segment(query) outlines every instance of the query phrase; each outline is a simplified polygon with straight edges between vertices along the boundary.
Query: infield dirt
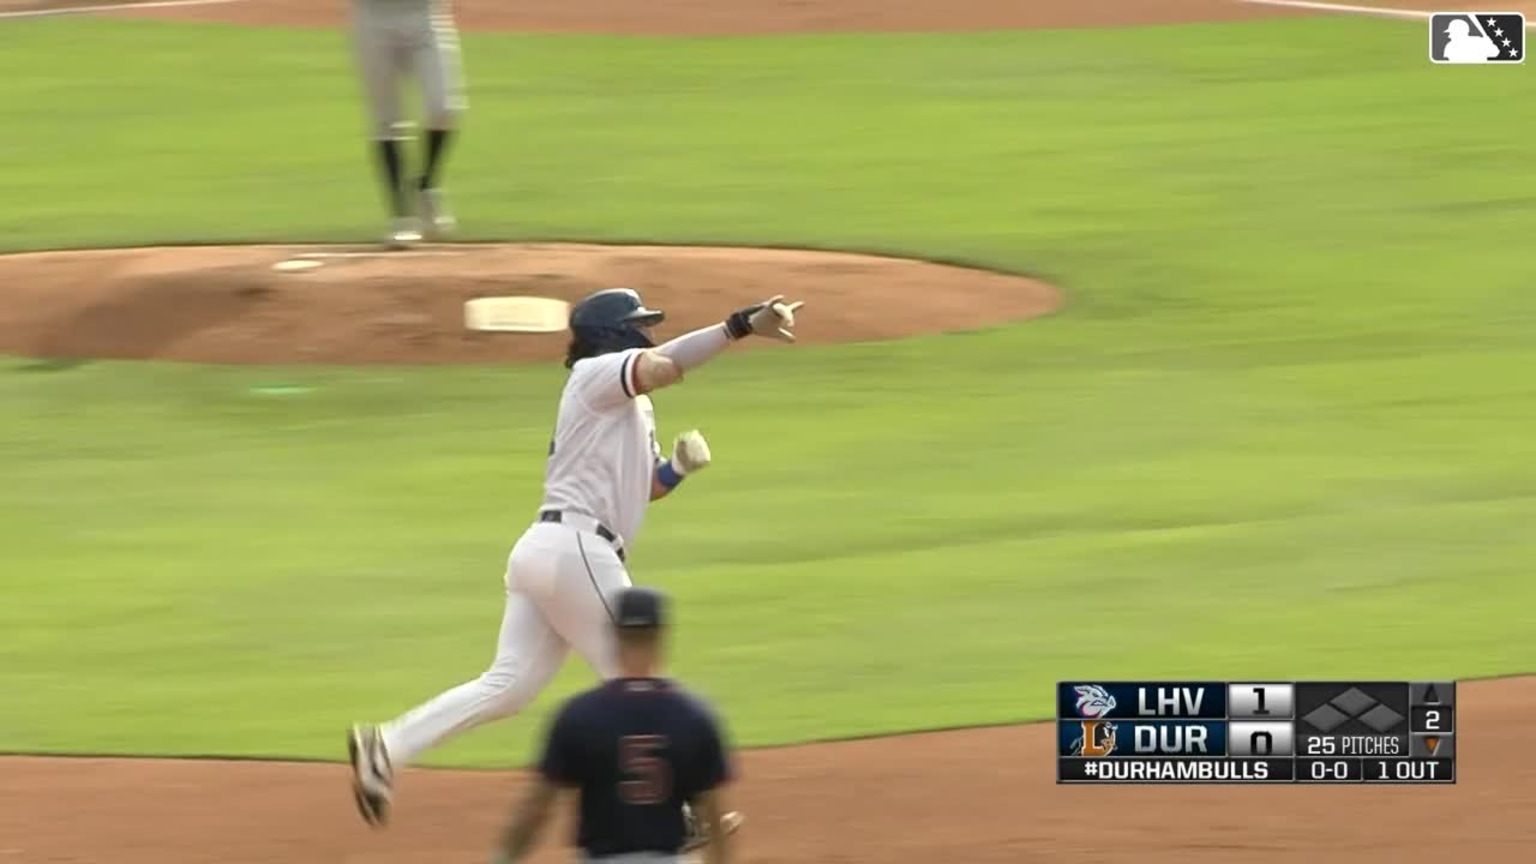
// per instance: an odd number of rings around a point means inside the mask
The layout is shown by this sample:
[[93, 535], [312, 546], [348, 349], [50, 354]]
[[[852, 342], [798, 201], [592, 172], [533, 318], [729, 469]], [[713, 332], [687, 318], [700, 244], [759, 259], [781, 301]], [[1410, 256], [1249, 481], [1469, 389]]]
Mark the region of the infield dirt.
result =
[[[432, 245], [405, 252], [384, 252], [374, 247], [181, 247], [0, 255], [0, 278], [6, 302], [0, 309], [0, 352], [57, 360], [90, 358], [159, 359], [230, 363], [438, 363], [550, 361], [564, 357], [565, 335], [490, 334], [465, 330], [464, 303], [476, 297], [520, 295], [575, 301], [600, 287], [631, 286], [669, 317], [657, 332], [663, 338], [717, 322], [733, 310], [785, 292], [815, 308], [796, 327], [800, 342], [863, 341], [978, 328], [1040, 315], [1057, 306], [1058, 291], [1029, 278], [924, 262], [850, 254], [792, 250], [555, 244], [481, 245]], [[745, 349], [766, 348], [767, 340], [747, 340]], [[311, 269], [273, 269], [296, 263]]]
[[[1015, 862], [1413, 862], [1520, 859], [1536, 848], [1536, 759], [1522, 743], [1536, 732], [1536, 678], [1463, 684], [1458, 721], [1459, 784], [1445, 787], [1061, 787], [1054, 784], [1054, 729], [1046, 725], [955, 731], [744, 752], [736, 801], [750, 816], [740, 846], [745, 861], [909, 864]], [[523, 263], [501, 258], [508, 246], [420, 257], [329, 259], [318, 269], [279, 276], [269, 265], [302, 249], [139, 250], [0, 257], [8, 307], [0, 313], [0, 350], [47, 356], [153, 357], [241, 362], [452, 362], [550, 358], [558, 341], [468, 336], [457, 327], [463, 298], [488, 293], [541, 293], [562, 298], [615, 279], [635, 283], [673, 308], [719, 309], [776, 289], [766, 273], [787, 268], [820, 287], [804, 326], [809, 339], [825, 338], [856, 307], [867, 322], [854, 338], [883, 338], [999, 323], [1047, 311], [1058, 299], [1053, 289], [1028, 280], [910, 262], [748, 250], [579, 249], [547, 245]], [[522, 783], [516, 773], [413, 770], [404, 775], [396, 826], [377, 834], [356, 819], [342, 765], [176, 760], [0, 757], [0, 862], [111, 861], [123, 864], [478, 861]], [[468, 29], [681, 33], [766, 33], [829, 30], [920, 30], [1151, 24], [1306, 14], [1218, 0], [1110, 0], [1094, 3], [1018, 0], [459, 0], [460, 21]], [[252, 0], [222, 5], [141, 10], [117, 14], [269, 25], [341, 26], [346, 16], [342, 0]], [[912, 287], [903, 315], [870, 322], [859, 292], [894, 280]], [[324, 339], [294, 323], [314, 314], [352, 316], [359, 329]], [[61, 7], [70, 3], [0, 0], [0, 9]], [[554, 845], [564, 824], [536, 860], [569, 860]], [[425, 296], [414, 287], [421, 276], [447, 287]], [[984, 298], [997, 317], [977, 320], [974, 299]], [[444, 686], [478, 670], [444, 669]], [[947, 302], [934, 301], [936, 284], [952, 289]], [[305, 286], [324, 285], [322, 300], [301, 292]], [[401, 693], [402, 709], [424, 693]]]

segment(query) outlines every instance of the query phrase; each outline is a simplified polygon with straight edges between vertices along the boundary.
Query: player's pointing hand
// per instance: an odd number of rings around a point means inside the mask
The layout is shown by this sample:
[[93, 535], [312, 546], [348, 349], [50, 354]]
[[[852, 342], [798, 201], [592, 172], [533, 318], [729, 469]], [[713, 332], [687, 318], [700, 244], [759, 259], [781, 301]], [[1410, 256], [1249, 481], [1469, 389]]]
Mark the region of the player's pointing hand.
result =
[[795, 323], [795, 312], [806, 304], [802, 301], [785, 304], [783, 295], [778, 295], [765, 302], [736, 312], [727, 321], [728, 329], [733, 339], [749, 334], [763, 336], [785, 342], [794, 342], [796, 338], [793, 330]]
[[805, 304], [801, 301], [786, 304], [782, 294], [772, 298], [749, 318], [754, 334], [761, 335], [787, 342], [794, 342], [796, 338], [793, 332], [795, 322], [794, 313]]

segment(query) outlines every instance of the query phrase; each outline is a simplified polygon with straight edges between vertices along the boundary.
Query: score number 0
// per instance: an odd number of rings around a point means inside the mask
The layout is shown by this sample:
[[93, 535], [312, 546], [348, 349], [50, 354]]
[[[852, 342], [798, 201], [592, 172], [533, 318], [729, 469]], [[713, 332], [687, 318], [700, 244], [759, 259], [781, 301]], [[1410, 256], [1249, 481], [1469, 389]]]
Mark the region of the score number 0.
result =
[[1318, 780], [1332, 779], [1337, 780], [1345, 780], [1350, 779], [1350, 763], [1341, 760], [1330, 763], [1323, 761], [1314, 761], [1310, 763], [1310, 769], [1311, 779]]

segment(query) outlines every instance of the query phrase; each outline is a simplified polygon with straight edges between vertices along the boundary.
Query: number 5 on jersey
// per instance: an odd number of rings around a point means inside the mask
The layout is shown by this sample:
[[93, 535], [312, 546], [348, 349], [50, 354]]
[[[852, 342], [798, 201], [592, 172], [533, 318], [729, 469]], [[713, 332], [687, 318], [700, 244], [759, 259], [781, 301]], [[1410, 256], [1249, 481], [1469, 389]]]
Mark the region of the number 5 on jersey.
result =
[[667, 749], [669, 742], [665, 735], [633, 735], [620, 738], [619, 756], [621, 773], [630, 778], [619, 782], [619, 797], [626, 805], [643, 806], [660, 804], [669, 799], [671, 792], [671, 765], [662, 753]]

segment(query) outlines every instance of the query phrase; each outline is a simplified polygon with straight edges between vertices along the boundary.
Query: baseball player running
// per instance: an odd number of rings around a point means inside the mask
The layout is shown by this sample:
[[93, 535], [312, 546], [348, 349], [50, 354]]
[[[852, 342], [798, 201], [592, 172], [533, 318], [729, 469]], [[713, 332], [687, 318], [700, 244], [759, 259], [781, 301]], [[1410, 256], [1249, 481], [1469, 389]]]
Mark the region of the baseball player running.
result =
[[780, 297], [732, 313], [723, 323], [695, 330], [656, 347], [648, 331], [664, 320], [663, 312], [647, 308], [633, 289], [609, 289], [591, 295], [572, 308], [567, 361], [570, 373], [562, 393], [546, 467], [543, 501], [537, 519], [512, 547], [504, 579], [506, 600], [495, 659], [480, 677], [447, 691], [383, 726], [353, 726], [348, 735], [356, 802], [366, 822], [385, 824], [392, 803], [394, 774], [429, 749], [465, 731], [515, 713], [529, 704], [554, 676], [573, 647], [604, 680], [617, 676], [611, 595], [632, 583], [625, 567], [625, 549], [636, 539], [649, 502], [670, 495], [687, 477], [711, 464], [711, 453], [703, 436], [694, 429], [676, 437], [670, 459], [662, 459], [649, 394], [678, 382], [736, 341], [752, 335], [793, 342], [794, 313], [802, 303], [784, 303]]
[[[460, 115], [467, 109], [457, 31], [449, 0], [353, 0], [355, 54], [368, 104], [385, 196], [393, 221], [385, 244], [399, 250], [422, 240], [423, 233], [436, 240], [447, 236], [457, 227], [439, 184], [442, 164]], [[407, 176], [402, 145], [406, 127], [401, 102], [402, 85], [413, 71], [420, 85], [424, 103], [424, 155], [420, 173]]]
[[[665, 598], [646, 587], [620, 590], [613, 601], [620, 676], [571, 699], [562, 707], [550, 729], [533, 784], [503, 832], [492, 864], [521, 864], [536, 843], [561, 788], [577, 791], [576, 843], [585, 862], [678, 864], [691, 839], [699, 835], [718, 838], [704, 847], [706, 864], [724, 864], [731, 859], [731, 836], [738, 818], [725, 807], [722, 789], [733, 776], [720, 728], [710, 707], [661, 674], [666, 625]], [[704, 832], [690, 830], [690, 813], [700, 813]]]

